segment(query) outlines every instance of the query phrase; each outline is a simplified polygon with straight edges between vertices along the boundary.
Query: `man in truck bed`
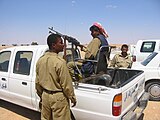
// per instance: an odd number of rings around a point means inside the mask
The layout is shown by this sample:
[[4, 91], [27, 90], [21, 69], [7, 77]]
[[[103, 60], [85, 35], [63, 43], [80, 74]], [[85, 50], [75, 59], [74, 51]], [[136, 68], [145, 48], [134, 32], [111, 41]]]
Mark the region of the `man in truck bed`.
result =
[[[87, 47], [81, 46], [81, 50], [85, 52], [85, 59], [93, 60], [97, 59], [97, 54], [99, 50], [100, 47], [103, 46], [108, 46], [108, 42], [107, 39], [108, 35], [104, 29], [101, 24], [96, 22], [96, 23], [93, 24], [90, 28], [91, 29], [89, 29], [93, 38], [91, 42], [89, 43]], [[76, 62], [76, 64], [77, 64], [79, 68], [81, 68], [82, 73], [87, 74], [92, 74], [93, 72], [93, 67], [92, 63], [87, 61], [88, 62], [84, 62], [83, 64], [79, 62]], [[73, 68], [75, 67], [74, 62], [70, 62], [67, 64], [70, 70], [71, 75], [74, 74]], [[81, 67], [82, 65], [82, 69]]]

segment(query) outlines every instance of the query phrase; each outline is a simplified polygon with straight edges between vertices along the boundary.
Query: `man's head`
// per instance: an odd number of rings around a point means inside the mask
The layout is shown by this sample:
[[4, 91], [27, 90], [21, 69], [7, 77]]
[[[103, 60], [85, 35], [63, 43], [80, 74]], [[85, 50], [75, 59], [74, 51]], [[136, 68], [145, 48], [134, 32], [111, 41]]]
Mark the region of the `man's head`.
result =
[[[99, 34], [105, 35], [103, 36], [107, 38], [108, 36], [109, 38], [108, 34], [101, 24], [97, 22], [93, 23], [94, 24], [90, 27], [90, 31], [93, 33], [90, 34], [94, 37], [96, 33], [95, 33], [92, 32], [94, 29], [97, 30], [98, 29]], [[92, 35], [92, 34], [93, 34], [94, 35]]]
[[93, 38], [97, 37], [100, 33], [100, 29], [96, 26], [94, 25], [90, 27], [91, 34]]
[[124, 57], [127, 55], [128, 49], [128, 45], [127, 44], [123, 44], [121, 47], [121, 51], [123, 52], [121, 52]]
[[47, 39], [47, 42], [49, 49], [50, 50], [55, 52], [58, 53], [63, 51], [64, 46], [61, 36], [57, 34], [56, 34], [53, 33], [49, 35]]

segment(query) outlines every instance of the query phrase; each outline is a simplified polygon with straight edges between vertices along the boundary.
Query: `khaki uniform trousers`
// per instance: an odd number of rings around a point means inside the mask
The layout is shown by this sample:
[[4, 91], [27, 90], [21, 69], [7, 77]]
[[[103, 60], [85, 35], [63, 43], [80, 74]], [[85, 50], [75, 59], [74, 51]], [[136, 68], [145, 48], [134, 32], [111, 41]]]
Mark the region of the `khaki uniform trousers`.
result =
[[71, 119], [70, 114], [70, 109], [69, 100], [64, 96], [63, 92], [59, 92], [52, 94], [48, 94], [50, 93], [43, 92], [42, 97], [42, 105], [41, 116], [41, 120], [69, 120]]

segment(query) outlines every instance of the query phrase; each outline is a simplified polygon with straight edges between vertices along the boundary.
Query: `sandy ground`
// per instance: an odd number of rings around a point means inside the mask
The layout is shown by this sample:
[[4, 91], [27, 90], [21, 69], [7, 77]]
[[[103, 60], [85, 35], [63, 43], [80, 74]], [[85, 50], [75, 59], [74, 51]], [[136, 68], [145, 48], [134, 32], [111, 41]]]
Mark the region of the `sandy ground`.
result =
[[153, 101], [149, 101], [149, 102], [146, 109], [144, 111], [144, 119], [142, 120], [160, 120], [160, 101], [157, 102]]
[[12, 104], [11, 103], [0, 100], [0, 120], [40, 120], [40, 113], [24, 108], [23, 107]]
[[[40, 113], [24, 108], [7, 102], [5, 102], [1, 100], [0, 101], [0, 120], [40, 120]], [[143, 120], [160, 120], [160, 102], [156, 102], [150, 101], [149, 102], [146, 109], [145, 108]]]

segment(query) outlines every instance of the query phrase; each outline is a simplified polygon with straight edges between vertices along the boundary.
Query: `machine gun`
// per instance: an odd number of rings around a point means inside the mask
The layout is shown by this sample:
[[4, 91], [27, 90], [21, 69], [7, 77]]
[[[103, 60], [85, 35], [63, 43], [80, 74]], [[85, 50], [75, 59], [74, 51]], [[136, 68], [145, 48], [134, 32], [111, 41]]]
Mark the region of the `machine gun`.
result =
[[64, 50], [64, 59], [66, 59], [66, 41], [68, 41], [68, 43], [71, 43], [71, 47], [74, 49], [75, 47], [76, 49], [78, 45], [82, 50], [82, 47], [86, 47], [82, 45], [81, 45], [79, 41], [77, 39], [70, 36], [65, 35], [53, 29], [53, 27], [47, 29], [51, 30], [48, 32], [50, 33], [54, 33], [60, 35], [64, 40], [65, 47]]
[[70, 36], [69, 36], [62, 34], [59, 32], [53, 29], [53, 27], [49, 28], [49, 31], [50, 29], [49, 33], [55, 33], [59, 35], [65, 40], [66, 40], [70, 43], [76, 46], [79, 46], [80, 44], [80, 43], [77, 39]]

